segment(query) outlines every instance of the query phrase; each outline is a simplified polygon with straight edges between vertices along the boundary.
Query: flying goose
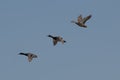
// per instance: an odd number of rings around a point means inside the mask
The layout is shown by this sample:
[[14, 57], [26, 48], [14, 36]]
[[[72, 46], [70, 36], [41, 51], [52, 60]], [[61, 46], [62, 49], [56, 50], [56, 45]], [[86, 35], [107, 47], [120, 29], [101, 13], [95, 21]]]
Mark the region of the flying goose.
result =
[[63, 44], [67, 41], [63, 40], [63, 38], [59, 36], [55, 36], [49, 35], [47, 36], [53, 39], [53, 43], [54, 47], [57, 43], [57, 42], [61, 42]]
[[89, 15], [83, 18], [82, 19], [82, 15], [81, 15], [79, 16], [78, 17], [77, 22], [75, 21], [71, 21], [71, 22], [76, 24], [81, 27], [87, 28], [87, 25], [85, 25], [86, 21], [90, 19], [92, 16], [93, 15]]
[[19, 55], [24, 55], [28, 57], [28, 61], [31, 62], [33, 58], [37, 58], [37, 55], [30, 53], [19, 53]]

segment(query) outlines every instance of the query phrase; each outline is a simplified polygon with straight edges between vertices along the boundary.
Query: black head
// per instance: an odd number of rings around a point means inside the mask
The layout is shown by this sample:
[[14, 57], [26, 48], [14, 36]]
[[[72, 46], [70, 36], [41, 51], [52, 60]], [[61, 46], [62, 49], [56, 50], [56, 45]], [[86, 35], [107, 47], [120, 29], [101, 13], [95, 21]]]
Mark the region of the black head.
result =
[[23, 53], [19, 53], [19, 55], [23, 55], [28, 56], [28, 54]]

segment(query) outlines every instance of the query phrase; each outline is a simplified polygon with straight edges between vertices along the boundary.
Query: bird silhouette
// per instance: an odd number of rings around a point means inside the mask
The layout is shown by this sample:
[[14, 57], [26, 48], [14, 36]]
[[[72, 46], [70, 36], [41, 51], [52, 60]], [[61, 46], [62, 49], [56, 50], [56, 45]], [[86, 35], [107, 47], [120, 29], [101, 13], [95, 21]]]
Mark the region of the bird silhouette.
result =
[[92, 16], [93, 15], [89, 15], [83, 18], [82, 19], [82, 15], [78, 16], [78, 17], [77, 21], [71, 21], [71, 22], [76, 24], [81, 27], [87, 28], [87, 25], [85, 25], [86, 21], [90, 19]]
[[57, 43], [57, 42], [61, 42], [63, 44], [67, 41], [63, 40], [63, 38], [59, 36], [55, 36], [49, 35], [47, 36], [53, 39], [53, 43], [54, 47]]
[[37, 55], [30, 53], [19, 53], [19, 55], [24, 55], [28, 57], [28, 61], [31, 62], [33, 58], [37, 58]]

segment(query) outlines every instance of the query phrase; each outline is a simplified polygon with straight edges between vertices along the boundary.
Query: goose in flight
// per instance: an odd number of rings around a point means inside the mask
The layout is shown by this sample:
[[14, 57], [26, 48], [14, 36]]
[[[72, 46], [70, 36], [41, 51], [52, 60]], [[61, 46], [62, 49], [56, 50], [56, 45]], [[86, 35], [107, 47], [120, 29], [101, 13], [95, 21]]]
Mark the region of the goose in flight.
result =
[[54, 47], [57, 43], [57, 42], [61, 42], [63, 44], [67, 41], [63, 40], [63, 38], [59, 36], [55, 36], [49, 35], [47, 36], [53, 39], [53, 43]]
[[81, 27], [87, 28], [87, 25], [85, 25], [86, 21], [90, 19], [92, 16], [93, 15], [89, 15], [83, 18], [82, 19], [82, 15], [81, 15], [79, 16], [78, 17], [77, 22], [75, 21], [71, 21], [71, 22], [76, 24]]
[[33, 58], [37, 58], [37, 55], [30, 53], [19, 53], [19, 55], [24, 55], [28, 57], [28, 61], [31, 62]]

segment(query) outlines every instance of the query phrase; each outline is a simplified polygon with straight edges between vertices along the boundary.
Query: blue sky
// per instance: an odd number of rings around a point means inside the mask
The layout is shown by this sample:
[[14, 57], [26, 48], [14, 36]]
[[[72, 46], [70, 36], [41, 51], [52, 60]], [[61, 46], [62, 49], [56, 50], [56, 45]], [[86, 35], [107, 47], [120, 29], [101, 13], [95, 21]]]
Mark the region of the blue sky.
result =
[[[1, 53], [0, 60], [0, 80], [120, 80], [120, 42], [120, 36], [119, 38], [120, 30], [119, 15], [120, 13], [119, 6], [120, 1], [118, 0], [79, 0], [1, 0], [0, 3], [0, 55]], [[92, 13], [92, 18], [87, 22], [88, 28], [83, 28], [79, 27], [71, 22], [71, 20], [75, 20], [81, 13], [84, 17]], [[54, 47], [51, 39], [46, 36], [49, 34], [58, 36], [61, 36], [68, 42], [63, 45], [59, 43]], [[29, 63], [26, 57], [17, 55], [21, 52], [30, 52], [38, 55], [38, 58]]]

